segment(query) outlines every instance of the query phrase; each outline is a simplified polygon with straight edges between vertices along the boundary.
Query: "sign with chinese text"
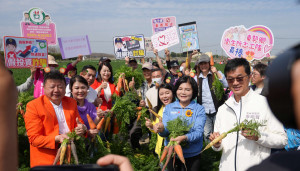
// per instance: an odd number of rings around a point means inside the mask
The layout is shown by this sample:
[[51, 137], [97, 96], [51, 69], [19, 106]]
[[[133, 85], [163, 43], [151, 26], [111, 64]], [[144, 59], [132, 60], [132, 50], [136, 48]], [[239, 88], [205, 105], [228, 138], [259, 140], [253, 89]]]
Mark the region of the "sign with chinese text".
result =
[[132, 35], [128, 36], [120, 36], [114, 37], [113, 44], [114, 42], [114, 52], [116, 56], [116, 59], [123, 59], [127, 56], [132, 57], [144, 57], [146, 53], [145, 49], [144, 36], [142, 35]]
[[11, 68], [28, 68], [31, 66], [35, 66], [39, 68], [41, 68], [47, 66], [48, 49], [47, 45], [47, 41], [43, 39], [35, 39], [20, 37], [5, 36], [3, 39], [4, 43], [4, 47], [5, 63], [6, 67]]
[[22, 37], [33, 38], [42, 39], [46, 39], [49, 45], [55, 45], [57, 44], [56, 35], [56, 26], [49, 14], [46, 14], [42, 9], [38, 8], [32, 8], [28, 11], [23, 12], [23, 19], [20, 23], [21, 27], [21, 33]]
[[73, 58], [79, 55], [80, 54], [85, 55], [89, 55], [91, 54], [91, 50], [89, 40], [87, 35], [83, 36], [69, 37], [64, 37], [58, 38], [58, 41], [60, 49], [62, 55], [62, 59]]
[[153, 52], [153, 45], [151, 41], [151, 38], [149, 37], [145, 37], [145, 48], [147, 52]]
[[179, 43], [179, 38], [177, 32], [176, 26], [172, 26], [174, 27], [169, 28], [166, 30], [158, 33], [152, 36], [151, 39], [154, 49], [157, 49], [159, 51], [163, 50]]
[[245, 58], [249, 61], [251, 61], [255, 59], [259, 60], [265, 57], [269, 57], [270, 56], [270, 52], [274, 45], [274, 38], [273, 34], [269, 28], [265, 26], [257, 25], [251, 27], [251, 28], [247, 29], [242, 25], [240, 26], [235, 26], [225, 30], [222, 37], [221, 42], [221, 46], [226, 53], [230, 58]]
[[166, 17], [154, 18], [150, 21], [152, 21], [152, 28], [153, 34], [155, 34], [161, 31], [163, 31], [173, 26], [176, 26], [176, 17], [172, 16], [170, 17]]
[[194, 50], [200, 50], [199, 42], [198, 37], [196, 22], [189, 22], [191, 23], [186, 23], [180, 24], [178, 25], [180, 37], [181, 42], [182, 52], [190, 52]]

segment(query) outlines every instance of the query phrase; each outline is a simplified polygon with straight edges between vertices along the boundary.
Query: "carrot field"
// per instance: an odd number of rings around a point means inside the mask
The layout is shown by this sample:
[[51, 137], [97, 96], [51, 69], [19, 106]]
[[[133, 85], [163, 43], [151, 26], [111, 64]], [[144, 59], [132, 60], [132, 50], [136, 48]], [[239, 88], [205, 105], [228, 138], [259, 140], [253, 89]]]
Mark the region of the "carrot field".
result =
[[[135, 170], [148, 170], [146, 171], [155, 170], [160, 170], [158, 157], [154, 155], [153, 150], [155, 146], [155, 141], [145, 142], [147, 143], [143, 144], [141, 150], [137, 150], [133, 149], [128, 145], [128, 141], [121, 140], [120, 137], [112, 137], [112, 140], [107, 144], [104, 143], [104, 145], [100, 143], [99, 150], [100, 152], [96, 155], [92, 157], [87, 154], [85, 147], [79, 143], [86, 143], [82, 140], [78, 141], [76, 146], [78, 149], [79, 163], [82, 164], [91, 163], [95, 163], [97, 158], [109, 153], [117, 154], [127, 156], [130, 160]], [[19, 113], [18, 118], [18, 136], [19, 140], [18, 144], [19, 152], [19, 170], [29, 170], [29, 160], [30, 162], [29, 153], [29, 143], [26, 134], [23, 117]], [[202, 153], [201, 157], [202, 163], [202, 170], [218, 170], [219, 161], [221, 154], [213, 151], [210, 149]], [[14, 79], [17, 85], [19, 85], [26, 81], [26, 80], [30, 75], [30, 69], [12, 69]], [[98, 68], [98, 60], [85, 60], [77, 64], [78, 74], [84, 65], [92, 65]], [[33, 98], [33, 87], [31, 90], [25, 93], [19, 94], [19, 100], [23, 100], [26, 103]], [[119, 69], [123, 64], [124, 66], [124, 61], [120, 60], [113, 60], [111, 64], [113, 68], [113, 73]], [[56, 61], [59, 63], [59, 67], [65, 67], [70, 61]], [[216, 65], [217, 68], [223, 72], [224, 65]], [[140, 63], [138, 69], [141, 73], [142, 72]]]

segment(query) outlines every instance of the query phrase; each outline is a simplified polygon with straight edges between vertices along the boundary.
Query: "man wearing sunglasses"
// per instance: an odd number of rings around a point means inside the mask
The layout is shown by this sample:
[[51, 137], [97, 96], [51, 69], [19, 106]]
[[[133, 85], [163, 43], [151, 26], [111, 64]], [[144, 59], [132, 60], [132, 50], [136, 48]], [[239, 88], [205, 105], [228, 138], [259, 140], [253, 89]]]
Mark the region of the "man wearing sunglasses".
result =
[[270, 155], [271, 148], [283, 148], [287, 143], [287, 137], [282, 125], [274, 116], [270, 110], [265, 97], [258, 94], [249, 88], [250, 76], [250, 66], [248, 61], [243, 58], [237, 58], [229, 61], [226, 65], [224, 71], [229, 87], [233, 94], [219, 109], [217, 113], [214, 129], [215, 132], [210, 135], [210, 140], [212, 141], [222, 133], [228, 131], [234, 127], [236, 123], [240, 123], [246, 120], [254, 120], [260, 122], [264, 122], [265, 126], [259, 127], [260, 136], [250, 135], [250, 130], [244, 130], [228, 134], [227, 137], [215, 144], [212, 148], [216, 151], [223, 150], [220, 165], [220, 171], [225, 170], [246, 170], [250, 167], [259, 163]]

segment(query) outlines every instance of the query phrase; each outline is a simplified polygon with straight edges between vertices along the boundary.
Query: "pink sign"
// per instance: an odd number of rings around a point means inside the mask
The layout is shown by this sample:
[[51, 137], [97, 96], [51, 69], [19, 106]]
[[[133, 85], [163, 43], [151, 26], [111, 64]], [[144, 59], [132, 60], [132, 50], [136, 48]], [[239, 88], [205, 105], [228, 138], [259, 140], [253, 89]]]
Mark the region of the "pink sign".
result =
[[152, 28], [153, 34], [155, 34], [161, 31], [163, 31], [173, 26], [176, 26], [176, 17], [172, 16], [171, 17], [167, 17], [153, 18], [152, 21]]
[[172, 26], [174, 27], [169, 28], [166, 30], [158, 33], [152, 36], [151, 39], [154, 49], [157, 49], [159, 51], [163, 50], [179, 43], [179, 38], [177, 32], [176, 26]]
[[36, 38], [42, 39], [46, 39], [49, 45], [56, 45], [57, 43], [56, 30], [56, 26], [54, 22], [52, 20], [49, 14], [46, 15], [42, 9], [38, 8], [33, 8], [28, 11], [29, 12], [25, 11], [23, 14], [23, 19], [20, 23], [21, 27], [21, 33], [22, 37], [33, 38], [38, 39]]
[[252, 26], [251, 28], [247, 29], [242, 25], [241, 26], [229, 27], [231, 28], [225, 30], [222, 37], [221, 42], [221, 46], [226, 53], [230, 58], [245, 58], [249, 61], [251, 61], [255, 59], [259, 60], [265, 57], [269, 57], [270, 55], [271, 49], [273, 48], [274, 44], [274, 37], [271, 31], [268, 27], [259, 25]]

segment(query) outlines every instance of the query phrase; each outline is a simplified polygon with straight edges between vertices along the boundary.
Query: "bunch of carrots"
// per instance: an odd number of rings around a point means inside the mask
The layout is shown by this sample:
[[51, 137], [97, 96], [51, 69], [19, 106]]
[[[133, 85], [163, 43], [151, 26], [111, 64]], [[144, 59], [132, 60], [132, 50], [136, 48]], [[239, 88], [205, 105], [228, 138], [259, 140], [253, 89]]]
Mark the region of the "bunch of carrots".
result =
[[77, 136], [75, 132], [76, 131], [71, 131], [73, 132], [68, 133], [69, 139], [64, 139], [60, 147], [57, 152], [55, 159], [53, 163], [53, 165], [56, 165], [59, 159], [60, 163], [60, 165], [62, 165], [64, 161], [65, 157], [66, 154], [67, 156], [66, 160], [69, 165], [71, 162], [71, 152], [73, 156], [75, 161], [75, 164], [78, 164], [78, 158], [76, 150], [76, 147], [74, 143], [74, 140]]
[[238, 124], [236, 123], [234, 128], [233, 128], [230, 130], [221, 134], [220, 136], [216, 138], [207, 145], [201, 152], [201, 153], [206, 150], [213, 146], [213, 145], [217, 143], [221, 140], [223, 139], [229, 134], [233, 132], [237, 132], [241, 130], [248, 130], [251, 132], [247, 133], [252, 136], [252, 135], [260, 137], [260, 132], [259, 134], [258, 128], [262, 126], [266, 126], [264, 124], [266, 121], [259, 122], [254, 120], [244, 120], [242, 123]]
[[[166, 169], [167, 165], [172, 157], [173, 157], [173, 167], [175, 163], [175, 156], [177, 155], [178, 157], [185, 166], [185, 161], [181, 145], [174, 141], [170, 141], [166, 147], [165, 146], [160, 159], [160, 162], [163, 162], [166, 157], [166, 161], [162, 170], [164, 171]], [[189, 132], [189, 131], [193, 125], [193, 124], [188, 125], [187, 120], [186, 121], [183, 117], [179, 117], [175, 119], [168, 122], [167, 123], [167, 128], [169, 131], [170, 132], [169, 139], [184, 135]]]

